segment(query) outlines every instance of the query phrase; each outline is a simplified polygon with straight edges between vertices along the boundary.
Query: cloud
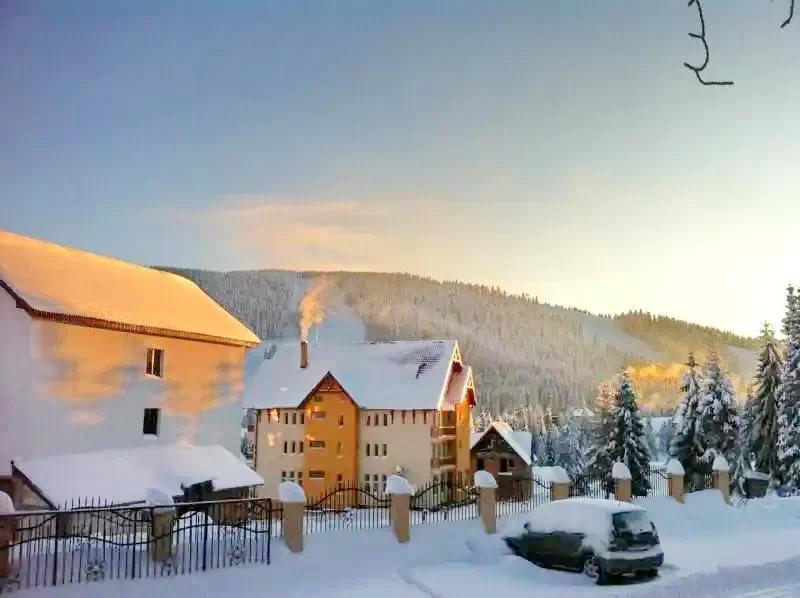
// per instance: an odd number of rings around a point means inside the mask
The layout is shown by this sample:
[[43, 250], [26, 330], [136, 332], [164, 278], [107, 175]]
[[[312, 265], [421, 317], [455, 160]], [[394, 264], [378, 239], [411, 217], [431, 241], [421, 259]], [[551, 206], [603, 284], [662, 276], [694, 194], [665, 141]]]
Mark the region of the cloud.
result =
[[455, 242], [463, 227], [463, 217], [440, 203], [423, 199], [400, 199], [369, 202], [343, 201], [317, 201], [265, 196], [235, 196], [222, 199], [216, 207], [193, 215], [194, 222], [219, 235], [239, 253], [249, 251], [251, 263], [256, 262], [259, 267], [311, 270], [416, 270], [429, 251], [445, 250], [450, 242]]

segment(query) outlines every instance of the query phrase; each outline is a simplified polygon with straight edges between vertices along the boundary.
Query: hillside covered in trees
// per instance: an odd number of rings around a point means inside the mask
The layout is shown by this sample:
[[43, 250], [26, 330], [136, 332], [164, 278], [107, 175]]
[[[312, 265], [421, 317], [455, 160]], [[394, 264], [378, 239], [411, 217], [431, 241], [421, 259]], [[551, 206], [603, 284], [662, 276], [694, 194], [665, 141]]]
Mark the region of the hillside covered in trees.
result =
[[592, 404], [599, 384], [614, 375], [623, 366], [634, 366], [632, 376], [641, 389], [643, 410], [671, 411], [677, 402], [677, 379], [687, 352], [703, 355], [712, 348], [720, 354], [741, 394], [745, 389], [743, 374], [748, 380], [755, 373], [755, 362], [741, 363], [741, 355], [749, 356], [755, 340], [673, 319], [638, 312], [610, 317], [545, 304], [530, 296], [509, 294], [499, 289], [450, 281], [442, 282], [406, 274], [357, 273], [340, 272], [321, 274], [265, 270], [221, 273], [208, 271], [162, 268], [188, 277], [264, 339], [297, 337], [297, 308], [304, 293], [324, 276], [331, 288], [327, 295], [331, 312], [345, 312], [361, 320], [367, 340], [401, 338], [453, 338], [459, 341], [469, 362], [475, 367], [482, 407], [496, 413], [522, 406], [554, 409]]

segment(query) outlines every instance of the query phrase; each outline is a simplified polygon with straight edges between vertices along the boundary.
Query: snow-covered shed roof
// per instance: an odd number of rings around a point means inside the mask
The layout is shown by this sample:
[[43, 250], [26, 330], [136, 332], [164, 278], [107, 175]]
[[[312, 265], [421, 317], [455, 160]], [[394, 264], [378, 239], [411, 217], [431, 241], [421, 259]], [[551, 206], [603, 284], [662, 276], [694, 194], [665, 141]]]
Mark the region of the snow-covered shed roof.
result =
[[123, 504], [145, 502], [149, 489], [157, 489], [171, 496], [183, 496], [184, 487], [210, 481], [214, 491], [263, 485], [264, 479], [230, 452], [219, 446], [158, 445], [121, 449], [113, 449], [84, 453], [58, 455], [15, 462], [14, 467], [46, 501], [57, 507], [78, 499], [97, 498], [110, 504]]
[[507, 422], [495, 421], [490, 424], [485, 431], [481, 432], [472, 433], [470, 439], [470, 449], [474, 448], [483, 437], [491, 430], [495, 430], [518, 455], [524, 460], [527, 465], [531, 465], [531, 433], [527, 431], [523, 431], [513, 430]]
[[455, 340], [402, 340], [343, 344], [309, 343], [307, 368], [300, 368], [300, 341], [276, 343], [274, 350], [268, 351], [269, 358], [264, 359], [257, 372], [245, 385], [244, 407], [261, 409], [298, 407], [329, 373], [362, 409], [432, 409], [443, 408], [461, 401], [472, 387], [472, 372], [468, 367], [454, 368], [453, 363], [460, 363], [460, 351]]
[[260, 342], [257, 336], [189, 280], [178, 275], [0, 230], [0, 283], [31, 316], [53, 320], [151, 335], [166, 336], [253, 347]]

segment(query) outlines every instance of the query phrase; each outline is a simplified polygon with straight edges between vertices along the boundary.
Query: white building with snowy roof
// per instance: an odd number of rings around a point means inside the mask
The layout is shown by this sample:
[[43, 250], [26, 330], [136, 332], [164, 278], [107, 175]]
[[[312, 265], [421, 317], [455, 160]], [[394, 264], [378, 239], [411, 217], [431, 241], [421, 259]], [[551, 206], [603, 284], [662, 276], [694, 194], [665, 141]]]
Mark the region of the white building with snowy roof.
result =
[[[57, 455], [90, 453], [110, 449], [174, 445], [219, 446], [239, 460], [241, 409], [246, 351], [260, 342], [254, 334], [189, 280], [177, 275], [6, 232], [0, 230], [0, 408], [4, 422], [0, 443], [0, 475], [9, 473], [12, 461], [27, 463]], [[92, 470], [84, 475], [103, 476], [103, 471]]]
[[256, 429], [255, 470], [265, 479], [264, 493], [273, 497], [280, 482], [287, 479], [302, 483], [310, 497], [331, 489], [351, 485], [367, 486], [375, 492], [381, 492], [389, 475], [400, 472], [415, 486], [436, 479], [455, 479], [458, 474], [467, 475], [470, 469], [469, 455], [472, 412], [476, 399], [472, 368], [463, 361], [458, 342], [451, 340], [407, 340], [342, 344], [279, 342], [265, 352], [265, 358], [246, 387], [244, 406], [257, 410]]

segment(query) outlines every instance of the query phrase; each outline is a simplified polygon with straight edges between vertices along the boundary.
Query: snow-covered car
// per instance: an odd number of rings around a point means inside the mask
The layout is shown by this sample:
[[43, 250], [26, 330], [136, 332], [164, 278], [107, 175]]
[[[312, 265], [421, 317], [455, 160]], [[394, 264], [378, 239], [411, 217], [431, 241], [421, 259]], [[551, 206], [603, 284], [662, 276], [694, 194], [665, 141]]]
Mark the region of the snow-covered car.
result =
[[540, 566], [581, 571], [599, 584], [607, 584], [620, 575], [632, 574], [656, 577], [664, 558], [656, 528], [643, 508], [629, 503], [610, 500], [574, 498], [548, 503], [536, 508], [525, 523], [522, 532], [504, 537], [506, 543], [515, 554]]

